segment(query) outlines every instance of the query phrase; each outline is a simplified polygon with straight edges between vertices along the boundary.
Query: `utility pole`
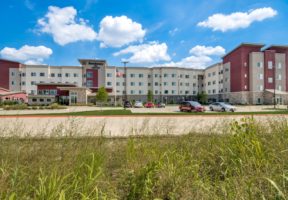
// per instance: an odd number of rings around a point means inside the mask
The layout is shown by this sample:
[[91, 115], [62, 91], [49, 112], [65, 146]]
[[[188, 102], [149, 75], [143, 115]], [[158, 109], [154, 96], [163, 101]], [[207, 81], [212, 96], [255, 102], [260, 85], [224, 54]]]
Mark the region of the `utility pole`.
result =
[[276, 84], [277, 86], [276, 81], [276, 64], [274, 67], [274, 109], [276, 109]]
[[130, 61], [125, 61], [125, 60], [121, 62], [121, 64], [122, 62], [124, 66], [125, 78], [125, 100], [128, 100], [128, 98], [127, 91], [128, 93], [127, 88], [127, 84], [128, 86], [127, 79], [127, 65], [129, 62]]

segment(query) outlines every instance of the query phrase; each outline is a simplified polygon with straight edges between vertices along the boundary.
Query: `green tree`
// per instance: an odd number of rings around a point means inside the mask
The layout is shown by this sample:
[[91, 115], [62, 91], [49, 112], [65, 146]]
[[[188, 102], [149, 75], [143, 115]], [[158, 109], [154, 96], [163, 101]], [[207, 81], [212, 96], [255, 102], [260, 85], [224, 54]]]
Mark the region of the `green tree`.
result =
[[204, 92], [199, 93], [197, 94], [197, 98], [200, 103], [205, 104], [207, 103], [207, 94]]
[[104, 87], [100, 87], [96, 95], [96, 103], [99, 102], [100, 102], [101, 108], [103, 104], [107, 102], [108, 98], [108, 94], [105, 88]]
[[153, 100], [153, 94], [151, 90], [148, 90], [147, 96], [147, 100], [150, 102], [154, 101]]

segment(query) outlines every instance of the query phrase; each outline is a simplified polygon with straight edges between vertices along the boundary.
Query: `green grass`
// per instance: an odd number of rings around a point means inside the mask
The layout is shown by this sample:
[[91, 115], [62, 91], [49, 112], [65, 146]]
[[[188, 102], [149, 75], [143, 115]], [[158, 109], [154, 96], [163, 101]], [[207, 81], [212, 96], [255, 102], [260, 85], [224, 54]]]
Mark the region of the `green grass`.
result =
[[182, 199], [288, 199], [288, 122], [284, 120], [272, 121], [267, 124], [258, 123], [249, 118], [238, 122], [233, 122], [224, 130], [222, 135], [196, 134], [191, 133], [185, 136], [173, 137], [138, 137], [109, 139], [101, 137], [95, 138], [80, 138], [66, 137], [39, 139], [28, 138], [24, 139], [18, 138], [12, 138], [0, 139], [0, 199], [97, 199], [128, 199], [132, 200], [161, 199], [165, 200]]
[[[105, 110], [99, 111], [101, 110], [93, 111], [74, 112], [66, 113], [57, 113], [37, 114], [17, 114], [14, 116], [114, 116], [163, 116], [167, 115], [178, 116], [185, 115], [183, 116], [190, 115], [205, 115], [203, 116], [210, 115], [248, 115], [264, 115], [262, 114], [269, 115], [284, 115], [288, 114], [288, 110], [278, 110], [272, 111], [252, 112], [211, 112], [207, 113], [207, 112], [202, 113], [198, 112], [184, 112], [158, 113], [132, 113], [131, 110], [126, 110], [122, 109], [124, 110]], [[6, 115], [0, 115], [1, 116], [8, 116]]]

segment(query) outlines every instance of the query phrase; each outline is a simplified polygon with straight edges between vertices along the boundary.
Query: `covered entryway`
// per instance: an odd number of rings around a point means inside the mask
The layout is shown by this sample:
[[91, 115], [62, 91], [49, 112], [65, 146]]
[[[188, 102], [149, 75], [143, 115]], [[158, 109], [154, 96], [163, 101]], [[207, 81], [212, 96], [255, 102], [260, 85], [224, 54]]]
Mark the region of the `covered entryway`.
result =
[[[265, 89], [264, 96], [264, 104], [274, 104], [274, 101], [276, 101], [276, 104], [279, 105], [283, 105], [288, 103], [288, 93], [283, 91], [275, 90], [275, 91], [272, 89], [267, 89], [266, 91]], [[274, 96], [275, 94], [275, 98]]]
[[[86, 104], [88, 103], [88, 95], [91, 94], [91, 90], [85, 87], [58, 87], [59, 90], [64, 92], [68, 93], [68, 97], [65, 99], [67, 100], [69, 105]], [[59, 99], [64, 98], [60, 96]]]

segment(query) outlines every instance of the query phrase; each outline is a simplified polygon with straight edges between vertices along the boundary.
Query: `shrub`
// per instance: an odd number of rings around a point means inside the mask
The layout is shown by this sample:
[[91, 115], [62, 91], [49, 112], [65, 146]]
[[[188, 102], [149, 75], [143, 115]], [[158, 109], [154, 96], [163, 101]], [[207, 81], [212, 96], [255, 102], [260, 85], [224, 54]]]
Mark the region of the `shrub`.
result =
[[28, 109], [28, 108], [27, 104], [18, 104], [14, 105], [8, 105], [4, 106], [4, 108], [2, 109], [7, 110], [24, 110]]

